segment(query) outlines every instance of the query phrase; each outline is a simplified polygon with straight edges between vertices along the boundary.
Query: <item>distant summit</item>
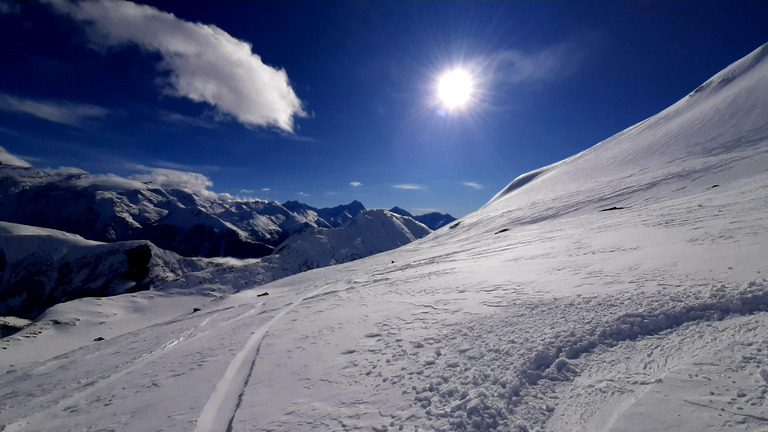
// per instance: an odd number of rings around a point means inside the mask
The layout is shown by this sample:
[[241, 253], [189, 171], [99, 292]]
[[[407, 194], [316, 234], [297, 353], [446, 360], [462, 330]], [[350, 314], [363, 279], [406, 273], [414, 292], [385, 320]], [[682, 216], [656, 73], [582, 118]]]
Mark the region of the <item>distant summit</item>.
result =
[[432, 212], [417, 216], [414, 216], [409, 212], [397, 206], [389, 210], [390, 212], [404, 216], [410, 217], [426, 226], [434, 231], [456, 220], [457, 219], [449, 214], [444, 214], [437, 212]]
[[[319, 209], [297, 201], [287, 201], [282, 206], [295, 213], [308, 212], [312, 212], [330, 227], [338, 227], [350, 220], [365, 209], [364, 205], [358, 201], [354, 200], [348, 204], [329, 208], [323, 208]], [[317, 226], [323, 226], [321, 224]]]
[[431, 233], [430, 229], [409, 217], [403, 216], [381, 209], [359, 211], [354, 217], [338, 228], [316, 228], [293, 235], [276, 249], [272, 257], [266, 259], [284, 271], [295, 273], [350, 261], [362, 258], [402, 246]]
[[404, 216], [411, 217], [415, 217], [409, 212], [399, 207], [396, 206], [389, 210], [390, 212]]

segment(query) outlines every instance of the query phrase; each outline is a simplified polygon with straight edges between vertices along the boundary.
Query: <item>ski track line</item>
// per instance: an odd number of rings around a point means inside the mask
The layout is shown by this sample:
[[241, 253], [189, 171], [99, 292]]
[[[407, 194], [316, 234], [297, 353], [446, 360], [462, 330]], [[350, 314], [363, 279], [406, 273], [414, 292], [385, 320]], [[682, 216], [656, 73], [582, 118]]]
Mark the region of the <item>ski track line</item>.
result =
[[[221, 310], [206, 318], [201, 322], [185, 332], [180, 336], [172, 339], [156, 349], [145, 353], [135, 360], [120, 365], [123, 369], [115, 373], [102, 378], [90, 381], [92, 385], [87, 382], [84, 385], [85, 389], [81, 391], [76, 391], [72, 394], [49, 407], [32, 415], [19, 419], [11, 424], [7, 425], [5, 429], [0, 427], [0, 431], [7, 432], [23, 431], [31, 423], [35, 421], [44, 414], [62, 405], [71, 403], [74, 399], [80, 399], [87, 396], [97, 389], [101, 388], [132, 371], [147, 361], [153, 358], [165, 353], [171, 348], [188, 339], [194, 339], [208, 334], [215, 329], [211, 329], [193, 336], [192, 338], [188, 337], [196, 330], [204, 326], [211, 320], [221, 313]], [[260, 307], [254, 307], [248, 311], [239, 315], [216, 328], [234, 323], [254, 314], [260, 310]]]
[[268, 322], [253, 333], [241, 350], [230, 363], [224, 374], [216, 386], [214, 391], [200, 413], [194, 432], [231, 432], [235, 416], [241, 402], [250, 378], [264, 338], [269, 330], [276, 322], [302, 302], [316, 296], [327, 288], [322, 287], [303, 296], [285, 308]]
[[38, 412], [29, 417], [22, 418], [11, 424], [7, 425], [3, 431], [8, 432], [21, 431], [40, 417], [45, 413], [65, 404], [69, 404], [77, 399], [81, 399], [130, 372], [134, 370], [148, 360], [157, 356], [183, 341], [198, 328], [204, 325], [217, 314], [214, 314], [185, 332], [180, 336], [169, 341], [164, 344], [159, 348], [143, 354], [134, 361], [124, 364], [122, 370], [93, 382], [94, 384], [90, 385], [85, 382], [85, 389], [75, 393], [61, 400], [48, 408]]

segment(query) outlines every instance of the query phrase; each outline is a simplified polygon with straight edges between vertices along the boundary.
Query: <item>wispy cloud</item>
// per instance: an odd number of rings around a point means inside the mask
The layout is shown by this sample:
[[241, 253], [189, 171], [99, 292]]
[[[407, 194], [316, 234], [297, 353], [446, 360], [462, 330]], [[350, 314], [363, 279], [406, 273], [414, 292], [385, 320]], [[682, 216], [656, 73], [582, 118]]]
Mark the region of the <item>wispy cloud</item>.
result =
[[2, 93], [0, 93], [0, 110], [10, 112], [14, 112], [34, 116], [46, 120], [62, 124], [66, 124], [71, 126], [82, 127], [87, 120], [104, 117], [108, 114], [108, 110], [95, 105], [75, 103], [66, 101], [37, 100], [22, 98]]
[[178, 189], [207, 198], [230, 197], [228, 194], [218, 194], [208, 189], [213, 186], [213, 183], [208, 177], [201, 173], [182, 171], [164, 168], [150, 167], [135, 165], [134, 168], [140, 171], [146, 171], [146, 173], [136, 174], [129, 176], [128, 179], [146, 183], [149, 182], [159, 186], [171, 189]]
[[546, 48], [537, 52], [527, 52], [511, 49], [498, 52], [482, 60], [483, 66], [491, 71], [494, 81], [499, 82], [514, 83], [550, 80], [568, 74], [578, 67], [584, 57], [585, 51], [579, 44], [572, 42], [563, 42]]
[[483, 186], [475, 182], [462, 182], [462, 183], [464, 186], [472, 188], [476, 190], [479, 190], [483, 188]]
[[348, 184], [353, 187], [358, 187], [362, 186], [362, 183], [357, 181], [353, 181]]
[[8, 152], [0, 145], [0, 162], [4, 165], [12, 165], [26, 167], [32, 166], [26, 161], [18, 157], [13, 155]]
[[9, 14], [16, 14], [20, 13], [20, 4], [12, 2], [0, 1], [0, 15]]
[[[213, 165], [190, 165], [158, 159], [152, 159], [149, 163], [154, 166], [162, 168], [168, 168], [174, 170], [196, 172], [200, 171], [205, 172], [212, 172], [219, 171], [222, 167]], [[142, 165], [133, 165], [129, 164], [128, 167], [139, 170], [143, 170], [144, 166]]]
[[241, 189], [239, 193], [249, 195], [254, 193], [254, 190], [250, 189]]
[[206, 119], [192, 117], [164, 110], [159, 112], [161, 120], [181, 126], [201, 127], [200, 128], [212, 129], [216, 127], [215, 123]]
[[158, 67], [171, 72], [165, 91], [173, 95], [212, 105], [222, 113], [233, 117], [242, 124], [250, 126], [273, 126], [288, 132], [294, 131], [294, 117], [306, 116], [301, 102], [292, 88], [285, 70], [266, 65], [259, 55], [252, 52], [250, 43], [235, 38], [216, 26], [189, 22], [153, 7], [122, 0], [104, 2], [82, 1], [73, 3], [63, 0], [47, 0], [56, 10], [81, 22], [88, 29], [91, 40], [98, 45], [105, 46], [138, 45], [142, 50], [159, 53], [163, 60]]
[[266, 188], [262, 188], [261, 191], [263, 192], [267, 192], [271, 191], [271, 188], [270, 188], [264, 187]]
[[427, 188], [424, 186], [412, 184], [396, 184], [398, 185], [393, 185], [393, 188], [397, 189], [406, 190], [424, 190]]
[[440, 212], [440, 209], [436, 208], [416, 208], [412, 210], [414, 210], [414, 214], [419, 215], [425, 214], [429, 213]]
[[310, 196], [309, 194], [302, 192], [298, 192], [297, 195], [305, 197]]

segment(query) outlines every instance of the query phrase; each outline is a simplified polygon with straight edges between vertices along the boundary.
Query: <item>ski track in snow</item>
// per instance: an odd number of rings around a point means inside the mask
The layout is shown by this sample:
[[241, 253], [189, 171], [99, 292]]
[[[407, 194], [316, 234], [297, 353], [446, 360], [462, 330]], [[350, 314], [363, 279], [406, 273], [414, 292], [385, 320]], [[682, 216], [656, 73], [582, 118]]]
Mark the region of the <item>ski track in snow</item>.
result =
[[[90, 377], [85, 380], [81, 380], [76, 383], [77, 387], [67, 397], [60, 399], [52, 405], [31, 415], [0, 428], [1, 432], [13, 432], [26, 430], [29, 426], [45, 416], [49, 412], [60, 410], [64, 407], [73, 405], [74, 402], [85, 400], [88, 395], [117, 381], [126, 375], [143, 367], [147, 362], [165, 354], [183, 342], [204, 337], [222, 326], [230, 326], [261, 311], [258, 305], [229, 319], [215, 328], [211, 328], [200, 332], [196, 332], [229, 308], [212, 312], [209, 316], [180, 335], [166, 342], [156, 349], [145, 352], [134, 359], [120, 364], [115, 370], [111, 370], [99, 375]], [[44, 366], [40, 371], [53, 367], [62, 359], [53, 359]], [[162, 324], [165, 325], [182, 322], [185, 318], [179, 317]], [[38, 403], [44, 403], [48, 398], [45, 397], [38, 399]], [[59, 396], [58, 394], [51, 394], [51, 398]], [[97, 354], [97, 352], [88, 356]]]
[[244, 393], [248, 385], [254, 364], [258, 356], [262, 341], [272, 326], [300, 303], [321, 293], [326, 287], [322, 287], [300, 298], [288, 306], [284, 308], [267, 323], [255, 331], [230, 363], [201, 412], [194, 430], [196, 432], [210, 432], [231, 431], [233, 422]]
[[[109, 374], [92, 377], [88, 382], [81, 382], [81, 387], [68, 397], [61, 400], [49, 408], [49, 410], [55, 410], [65, 406], [70, 405], [73, 401], [82, 399], [93, 392], [116, 381], [130, 372], [140, 367], [148, 361], [164, 353], [185, 340], [199, 328], [207, 324], [216, 314], [214, 314], [188, 330], [178, 337], [170, 340], [154, 350], [144, 353], [134, 360], [120, 365], [117, 372], [110, 372]], [[38, 418], [44, 415], [46, 411], [39, 411], [31, 417], [20, 419], [13, 423], [6, 426], [3, 430], [5, 432], [23, 431], [29, 424], [34, 422]]]

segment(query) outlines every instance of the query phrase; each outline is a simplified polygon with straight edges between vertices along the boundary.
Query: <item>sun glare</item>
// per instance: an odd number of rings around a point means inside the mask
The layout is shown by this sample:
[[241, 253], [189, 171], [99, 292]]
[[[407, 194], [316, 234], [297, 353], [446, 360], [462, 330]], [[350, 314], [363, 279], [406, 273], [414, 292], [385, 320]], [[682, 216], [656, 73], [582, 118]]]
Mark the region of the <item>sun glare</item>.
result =
[[472, 94], [473, 87], [472, 78], [469, 73], [462, 69], [458, 68], [444, 73], [439, 79], [437, 87], [438, 96], [441, 102], [450, 110], [461, 108], [467, 104]]

